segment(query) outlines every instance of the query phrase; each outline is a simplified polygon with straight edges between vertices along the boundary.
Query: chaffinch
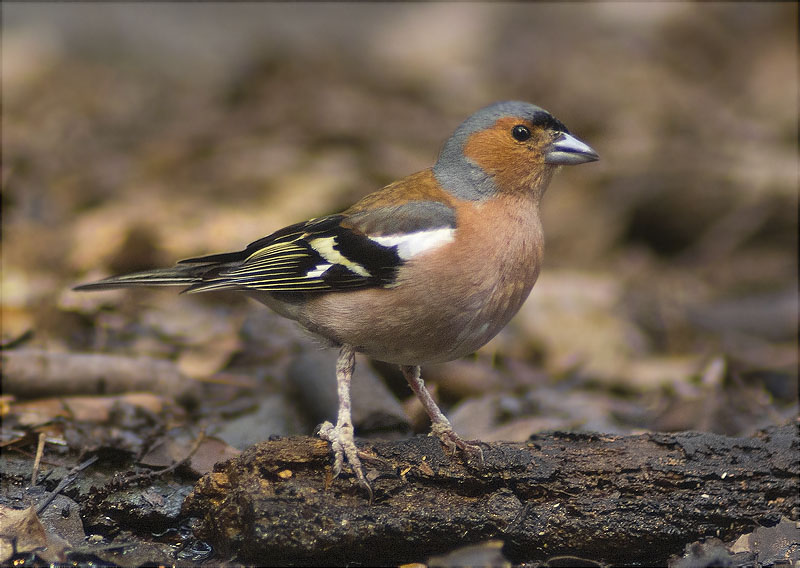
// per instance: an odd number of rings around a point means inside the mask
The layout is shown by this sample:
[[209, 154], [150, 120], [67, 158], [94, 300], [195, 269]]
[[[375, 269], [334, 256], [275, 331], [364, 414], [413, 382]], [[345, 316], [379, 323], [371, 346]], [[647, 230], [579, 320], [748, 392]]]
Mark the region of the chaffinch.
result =
[[349, 390], [357, 352], [400, 366], [412, 390], [419, 397], [432, 422], [432, 431], [447, 445], [483, 457], [479, 446], [461, 440], [432, 398], [419, 375], [421, 364], [453, 360], [475, 351], [495, 336], [521, 307], [538, 277], [543, 251], [543, 235], [539, 213], [540, 200], [557, 168], [598, 160], [594, 150], [570, 134], [566, 127], [548, 112], [530, 103], [511, 101], [491, 104], [466, 119], [445, 143], [435, 166], [411, 175], [361, 199], [344, 212], [288, 226], [254, 242], [241, 251], [182, 260], [174, 267], [117, 276], [77, 287], [77, 291], [136, 286], [186, 286], [185, 292], [228, 290], [242, 292], [292, 320], [339, 351], [336, 368], [339, 402], [337, 423], [324, 422], [318, 434], [332, 444], [335, 475], [340, 474], [345, 457], [360, 482], [370, 491], [354, 440]]

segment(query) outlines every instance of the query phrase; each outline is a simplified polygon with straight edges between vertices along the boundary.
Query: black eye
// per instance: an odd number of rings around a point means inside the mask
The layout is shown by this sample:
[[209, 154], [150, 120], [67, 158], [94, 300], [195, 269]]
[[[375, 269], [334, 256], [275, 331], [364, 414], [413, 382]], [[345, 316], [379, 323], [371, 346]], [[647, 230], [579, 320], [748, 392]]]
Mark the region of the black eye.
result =
[[522, 142], [528, 140], [531, 136], [531, 132], [526, 126], [522, 125], [517, 125], [513, 127], [511, 132], [513, 137], [518, 141]]

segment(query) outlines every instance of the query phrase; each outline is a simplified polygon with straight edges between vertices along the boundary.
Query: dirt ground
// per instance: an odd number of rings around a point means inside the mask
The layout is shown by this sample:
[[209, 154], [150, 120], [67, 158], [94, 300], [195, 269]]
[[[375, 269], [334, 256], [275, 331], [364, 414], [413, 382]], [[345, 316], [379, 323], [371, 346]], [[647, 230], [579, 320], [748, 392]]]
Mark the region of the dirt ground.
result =
[[[697, 431], [743, 437], [796, 420], [798, 372], [798, 94], [797, 5], [792, 3], [402, 4], [17, 4], [3, 4], [2, 65], [2, 466], [0, 563], [97, 562], [125, 566], [238, 562], [235, 553], [222, 556], [191, 531], [196, 521], [180, 511], [195, 482], [223, 461], [272, 436], [312, 435], [316, 425], [336, 415], [333, 356], [281, 318], [241, 297], [218, 293], [179, 296], [176, 289], [76, 293], [72, 286], [115, 273], [171, 264], [181, 258], [235, 250], [290, 223], [340, 210], [374, 189], [433, 164], [441, 144], [465, 117], [491, 101], [519, 98], [547, 108], [602, 156], [599, 162], [560, 172], [542, 204], [547, 248], [543, 272], [524, 308], [501, 334], [471, 358], [423, 368], [423, 375], [455, 427], [466, 439], [520, 442], [553, 430], [612, 434]], [[358, 437], [397, 440], [427, 430], [424, 414], [395, 368], [360, 359], [354, 385], [354, 418]], [[449, 566], [465, 562], [421, 550], [416, 562]], [[475, 558], [505, 561], [492, 544]]]

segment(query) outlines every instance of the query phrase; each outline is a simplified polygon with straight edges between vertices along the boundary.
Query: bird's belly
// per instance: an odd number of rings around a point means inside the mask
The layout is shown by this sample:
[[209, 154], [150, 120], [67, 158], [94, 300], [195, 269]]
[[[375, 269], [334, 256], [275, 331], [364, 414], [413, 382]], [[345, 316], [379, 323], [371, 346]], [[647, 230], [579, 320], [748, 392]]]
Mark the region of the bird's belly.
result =
[[308, 330], [338, 344], [347, 344], [373, 358], [387, 362], [408, 365], [448, 361], [470, 354], [491, 340], [508, 322], [518, 310], [528, 295], [536, 275], [531, 279], [514, 280], [500, 287], [489, 283], [485, 286], [471, 286], [472, 293], [452, 294], [453, 288], [440, 280], [436, 286], [402, 284], [392, 289], [371, 289], [325, 295], [309, 301], [298, 321]]

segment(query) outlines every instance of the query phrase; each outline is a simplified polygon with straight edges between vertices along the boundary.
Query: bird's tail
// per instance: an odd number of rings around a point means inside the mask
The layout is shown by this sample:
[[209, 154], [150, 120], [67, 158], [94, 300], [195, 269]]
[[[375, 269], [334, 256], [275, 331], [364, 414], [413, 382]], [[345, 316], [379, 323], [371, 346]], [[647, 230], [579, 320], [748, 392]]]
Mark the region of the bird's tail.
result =
[[149, 286], [190, 286], [203, 280], [203, 276], [209, 271], [209, 265], [197, 265], [189, 264], [179, 265], [173, 267], [149, 270], [111, 277], [98, 281], [77, 286], [73, 289], [77, 291], [87, 291]]

